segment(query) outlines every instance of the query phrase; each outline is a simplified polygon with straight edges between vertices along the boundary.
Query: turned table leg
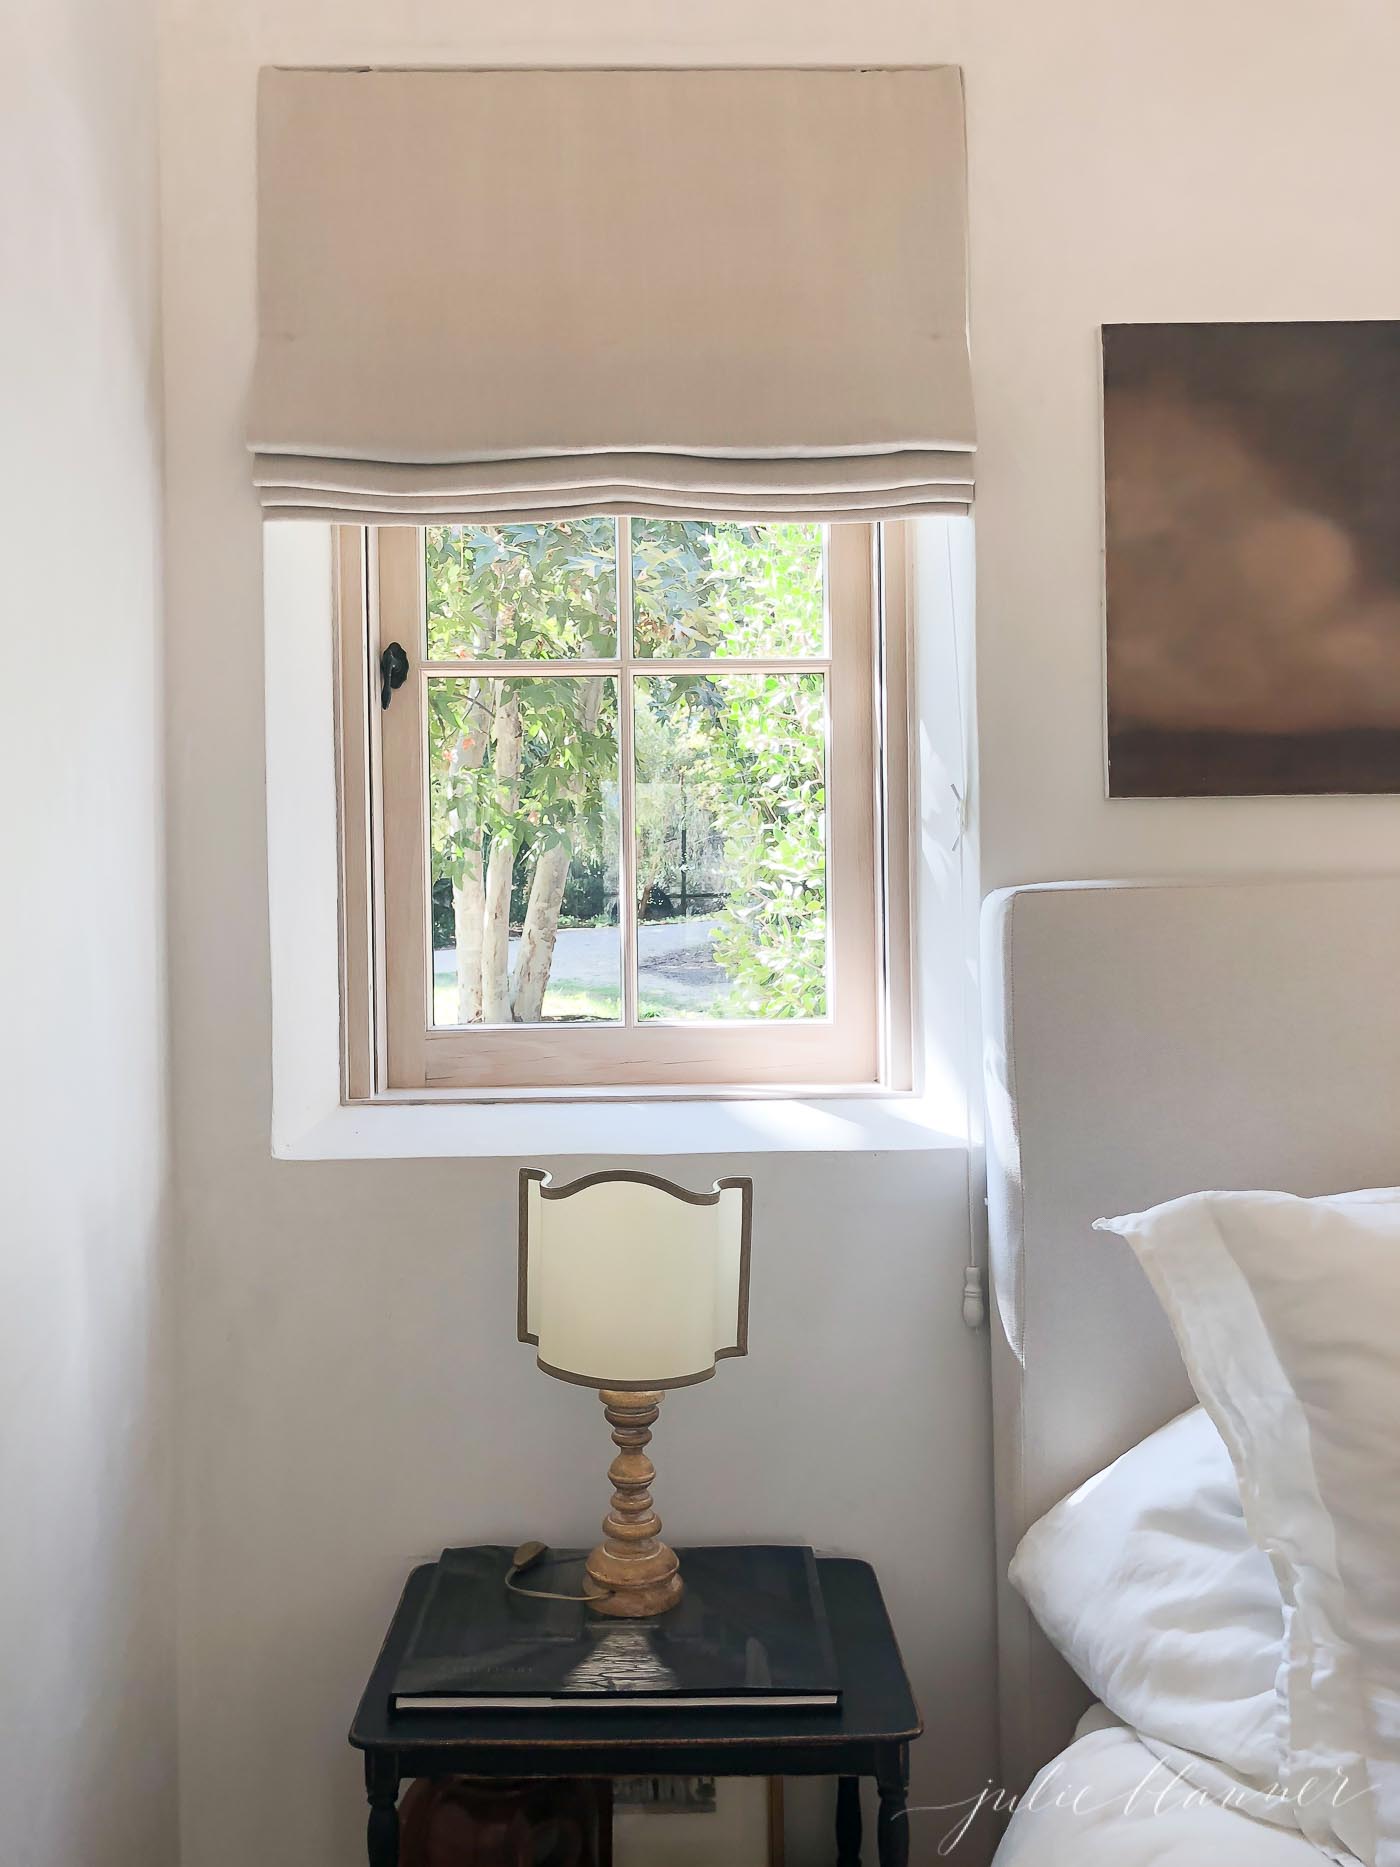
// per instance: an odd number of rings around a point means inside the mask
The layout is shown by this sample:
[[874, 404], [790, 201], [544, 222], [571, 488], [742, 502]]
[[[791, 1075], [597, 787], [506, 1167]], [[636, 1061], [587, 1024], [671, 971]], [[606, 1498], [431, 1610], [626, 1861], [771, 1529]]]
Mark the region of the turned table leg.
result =
[[366, 1785], [370, 1809], [367, 1828], [367, 1850], [369, 1867], [399, 1867], [399, 1820], [397, 1806], [399, 1778], [396, 1758], [377, 1753], [367, 1753], [365, 1767]]
[[909, 1828], [907, 1806], [908, 1772], [908, 1746], [900, 1745], [880, 1762], [877, 1778], [879, 1805], [877, 1836], [879, 1867], [907, 1867], [909, 1859]]
[[862, 1822], [859, 1778], [844, 1776], [838, 1779], [835, 1826], [837, 1849], [837, 1867], [861, 1867]]

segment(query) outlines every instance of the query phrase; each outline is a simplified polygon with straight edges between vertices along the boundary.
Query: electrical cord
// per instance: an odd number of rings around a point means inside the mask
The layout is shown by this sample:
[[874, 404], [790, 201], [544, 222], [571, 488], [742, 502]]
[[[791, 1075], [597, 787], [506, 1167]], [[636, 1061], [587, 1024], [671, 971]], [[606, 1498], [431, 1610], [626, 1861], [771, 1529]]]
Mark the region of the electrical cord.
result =
[[[574, 1603], [585, 1603], [605, 1598], [607, 1591], [586, 1595], [569, 1594], [521, 1587], [515, 1577], [537, 1567], [549, 1553], [548, 1546], [542, 1542], [530, 1541], [519, 1546], [513, 1553], [511, 1564], [504, 1578], [505, 1588], [527, 1598], [553, 1600]], [[578, 1558], [554, 1558], [555, 1563]]]

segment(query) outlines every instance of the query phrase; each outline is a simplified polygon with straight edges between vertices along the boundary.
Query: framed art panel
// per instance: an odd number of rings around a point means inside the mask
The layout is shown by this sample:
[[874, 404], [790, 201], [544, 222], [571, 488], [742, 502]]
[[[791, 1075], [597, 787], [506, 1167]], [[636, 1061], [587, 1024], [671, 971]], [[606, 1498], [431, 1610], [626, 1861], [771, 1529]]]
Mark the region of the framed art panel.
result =
[[1108, 794], [1114, 798], [1400, 792], [1400, 322], [1377, 322], [1111, 325], [1103, 329]]

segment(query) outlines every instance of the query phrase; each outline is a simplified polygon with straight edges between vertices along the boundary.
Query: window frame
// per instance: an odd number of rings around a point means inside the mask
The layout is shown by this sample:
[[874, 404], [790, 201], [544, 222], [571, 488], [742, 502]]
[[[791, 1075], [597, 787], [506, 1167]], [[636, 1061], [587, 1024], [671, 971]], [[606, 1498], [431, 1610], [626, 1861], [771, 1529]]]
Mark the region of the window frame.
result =
[[[631, 1025], [491, 1026], [434, 1029], [428, 1021], [431, 989], [425, 687], [434, 674], [461, 674], [459, 664], [425, 659], [422, 528], [336, 526], [334, 551], [341, 940], [342, 1089], [345, 1100], [595, 1100], [615, 1097], [824, 1096], [908, 1091], [913, 1076], [910, 881], [912, 647], [907, 592], [908, 527], [845, 522], [828, 530], [827, 590], [831, 637], [826, 658], [761, 661], [827, 673], [829, 719], [828, 934], [832, 1014], [823, 1020], [647, 1021]], [[699, 661], [631, 656], [621, 638], [631, 606], [619, 590], [619, 653], [587, 664], [586, 678], [616, 678], [620, 721], [637, 674], [694, 671]], [[409, 676], [385, 711], [379, 704], [380, 646], [395, 639], [409, 651]], [[708, 657], [703, 664], [710, 673], [754, 667], [740, 658]], [[547, 674], [547, 664], [501, 663], [501, 675]], [[619, 733], [619, 758], [627, 756], [629, 735]], [[620, 586], [629, 566], [619, 557]]]

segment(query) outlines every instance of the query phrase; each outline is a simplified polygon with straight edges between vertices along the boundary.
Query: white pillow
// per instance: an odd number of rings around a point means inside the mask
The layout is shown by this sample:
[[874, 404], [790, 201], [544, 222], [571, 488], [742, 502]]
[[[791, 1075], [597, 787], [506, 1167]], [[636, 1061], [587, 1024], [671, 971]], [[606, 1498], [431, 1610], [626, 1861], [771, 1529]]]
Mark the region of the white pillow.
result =
[[1279, 1193], [1204, 1193], [1169, 1202], [1149, 1212], [1099, 1223], [1129, 1239], [1165, 1305], [1196, 1388], [1231, 1451], [1251, 1532], [1273, 1562], [1285, 1610], [1286, 1663], [1279, 1676], [1285, 1788], [1294, 1797], [1302, 1830], [1324, 1847], [1338, 1841], [1373, 1867], [1400, 1867], [1400, 1188], [1310, 1201]]
[[[1211, 1419], [1198, 1407], [1165, 1425], [1062, 1501], [1026, 1533], [1011, 1563], [1010, 1577], [1053, 1644], [1106, 1707], [1190, 1779], [1221, 1795], [1240, 1783], [1266, 1797], [1280, 1772], [1276, 1687], [1283, 1642], [1283, 1605], [1270, 1563], [1250, 1538], [1230, 1457]], [[1256, 1812], [1291, 1825], [1291, 1811], [1262, 1801]], [[1198, 1766], [1202, 1759], [1221, 1765], [1225, 1780]]]

